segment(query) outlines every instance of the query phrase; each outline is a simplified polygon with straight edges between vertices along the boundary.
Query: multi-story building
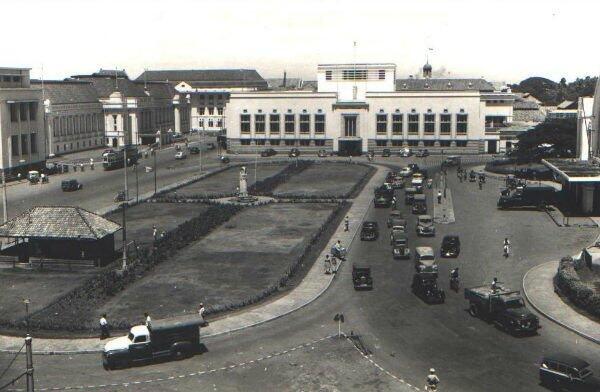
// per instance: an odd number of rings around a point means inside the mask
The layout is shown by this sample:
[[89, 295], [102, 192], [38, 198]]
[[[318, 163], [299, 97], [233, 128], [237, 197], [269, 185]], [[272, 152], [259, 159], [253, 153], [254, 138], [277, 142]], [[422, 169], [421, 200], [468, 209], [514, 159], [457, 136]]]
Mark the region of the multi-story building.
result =
[[181, 129], [185, 132], [189, 129], [211, 131], [220, 131], [224, 130], [225, 109], [231, 92], [267, 90], [268, 86], [266, 81], [260, 76], [256, 70], [242, 69], [216, 69], [214, 70], [150, 70], [143, 73], [135, 80], [139, 83], [160, 81], [169, 83], [181, 94], [185, 94], [189, 97], [190, 107], [189, 117], [190, 127]]
[[494, 91], [493, 85], [482, 79], [439, 79], [431, 77], [431, 66], [427, 63], [423, 68], [423, 78], [396, 79], [396, 65], [387, 63], [377, 64], [324, 64], [318, 66], [316, 91], [254, 91], [232, 92], [227, 107], [228, 114], [225, 120], [229, 150], [236, 152], [254, 152], [268, 147], [287, 151], [292, 147], [308, 150], [324, 149], [342, 153], [356, 154], [388, 148], [399, 150], [402, 146], [415, 147], [449, 153], [494, 153], [503, 149], [499, 130], [511, 123], [514, 97], [511, 93]]
[[46, 151], [49, 156], [79, 151], [103, 146], [105, 141], [104, 126], [104, 116], [103, 109], [96, 91], [91, 83], [77, 80], [51, 81], [37, 81], [32, 81], [32, 85], [43, 90], [45, 124], [47, 144]]
[[44, 129], [44, 118], [41, 88], [32, 87], [30, 81], [30, 68], [0, 68], [0, 168], [5, 172], [24, 172], [28, 170], [43, 167], [46, 159], [46, 141]]

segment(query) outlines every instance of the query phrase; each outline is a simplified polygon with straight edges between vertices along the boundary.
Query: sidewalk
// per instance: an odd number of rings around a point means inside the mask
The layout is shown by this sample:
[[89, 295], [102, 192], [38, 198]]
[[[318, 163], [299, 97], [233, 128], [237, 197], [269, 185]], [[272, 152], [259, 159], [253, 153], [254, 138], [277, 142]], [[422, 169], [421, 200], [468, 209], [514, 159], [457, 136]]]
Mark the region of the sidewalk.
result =
[[453, 207], [452, 194], [450, 188], [446, 188], [446, 197], [442, 197], [441, 205], [437, 203], [437, 197], [438, 191], [441, 191], [442, 195], [444, 194], [444, 189], [433, 188], [433, 218], [435, 223], [446, 224], [450, 224], [455, 222], [455, 217]]
[[578, 313], [562, 301], [554, 291], [553, 279], [557, 271], [559, 261], [551, 261], [537, 266], [528, 271], [523, 278], [523, 290], [528, 302], [540, 313], [552, 321], [566, 328], [595, 343], [600, 344], [600, 324]]
[[[202, 329], [201, 336], [205, 338], [225, 334], [264, 323], [282, 317], [311, 303], [327, 290], [336, 275], [324, 275], [323, 259], [337, 240], [341, 241], [343, 245], [349, 248], [361, 226], [361, 222], [371, 206], [373, 189], [384, 181], [387, 171], [385, 167], [374, 165], [377, 170], [358, 196], [353, 201], [348, 213], [350, 230], [345, 232], [343, 221], [336, 230], [325, 248], [300, 284], [286, 295], [271, 302], [240, 313], [216, 320], [207, 327]], [[59, 339], [51, 339], [37, 338], [33, 335], [33, 342], [34, 354], [60, 354], [93, 353], [101, 352], [106, 341], [102, 341], [97, 338]], [[0, 336], [0, 351], [18, 351], [25, 340], [21, 337]]]

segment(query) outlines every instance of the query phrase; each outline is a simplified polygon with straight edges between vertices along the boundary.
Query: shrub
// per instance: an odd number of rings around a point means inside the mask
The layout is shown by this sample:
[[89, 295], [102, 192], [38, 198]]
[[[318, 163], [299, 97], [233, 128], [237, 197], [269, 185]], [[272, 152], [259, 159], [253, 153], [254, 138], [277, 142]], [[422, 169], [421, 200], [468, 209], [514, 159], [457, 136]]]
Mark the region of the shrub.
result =
[[561, 259], [556, 277], [556, 285], [565, 296], [576, 306], [584, 310], [597, 317], [600, 317], [600, 293], [594, 291], [591, 287], [581, 280], [577, 273], [575, 263], [571, 257]]

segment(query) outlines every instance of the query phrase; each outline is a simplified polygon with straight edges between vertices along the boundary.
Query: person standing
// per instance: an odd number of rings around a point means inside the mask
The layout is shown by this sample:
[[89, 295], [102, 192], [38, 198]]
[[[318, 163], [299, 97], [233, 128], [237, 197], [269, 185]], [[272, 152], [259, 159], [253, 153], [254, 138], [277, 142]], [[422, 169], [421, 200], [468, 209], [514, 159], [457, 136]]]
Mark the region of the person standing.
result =
[[435, 369], [431, 368], [429, 374], [426, 378], [426, 386], [427, 390], [432, 391], [436, 391], [437, 387], [440, 382], [440, 381], [436, 374], [435, 373]]
[[101, 333], [100, 339], [102, 340], [107, 338], [110, 337], [109, 326], [106, 318], [107, 316], [106, 314], [102, 314], [102, 315], [99, 321], [101, 332]]
[[158, 232], [157, 229], [156, 225], [153, 225], [153, 240], [156, 241], [157, 239]]
[[331, 261], [328, 253], [325, 258], [324, 264], [325, 266], [325, 274], [331, 274]]
[[441, 204], [442, 197], [442, 193], [441, 190], [438, 190], [437, 194], [437, 198], [438, 204]]
[[332, 269], [332, 273], [335, 274], [337, 272], [338, 264], [337, 258], [334, 256], [332, 256], [331, 259]]
[[345, 230], [343, 231], [348, 232], [349, 230], [349, 218], [347, 215], [344, 220], [345, 228]]
[[151, 328], [152, 321], [151, 318], [147, 312], [145, 312], [144, 315], [145, 319], [145, 323], [146, 327]]

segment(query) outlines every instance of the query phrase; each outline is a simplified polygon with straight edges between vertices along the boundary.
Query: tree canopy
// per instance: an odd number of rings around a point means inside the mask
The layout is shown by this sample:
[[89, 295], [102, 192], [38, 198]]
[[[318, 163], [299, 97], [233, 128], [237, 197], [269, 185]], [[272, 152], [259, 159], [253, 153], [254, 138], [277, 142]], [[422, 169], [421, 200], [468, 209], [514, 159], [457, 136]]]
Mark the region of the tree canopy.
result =
[[[564, 157], [572, 157], [575, 153], [576, 149], [577, 129], [577, 124], [575, 119], [555, 119], [557, 120], [546, 121], [539, 124], [532, 129], [518, 136], [518, 144], [517, 151], [520, 156], [528, 156], [533, 157], [543, 155], [550, 155]], [[540, 148], [539, 146], [545, 144], [553, 145], [551, 149]]]
[[516, 92], [529, 93], [540, 100], [547, 105], [557, 105], [565, 100], [575, 101], [582, 96], [593, 96], [595, 87], [597, 81], [597, 77], [586, 76], [585, 78], [578, 78], [574, 81], [568, 84], [565, 78], [561, 78], [559, 84], [553, 81], [542, 77], [531, 77], [524, 80], [517, 84], [510, 85], [511, 89]]

